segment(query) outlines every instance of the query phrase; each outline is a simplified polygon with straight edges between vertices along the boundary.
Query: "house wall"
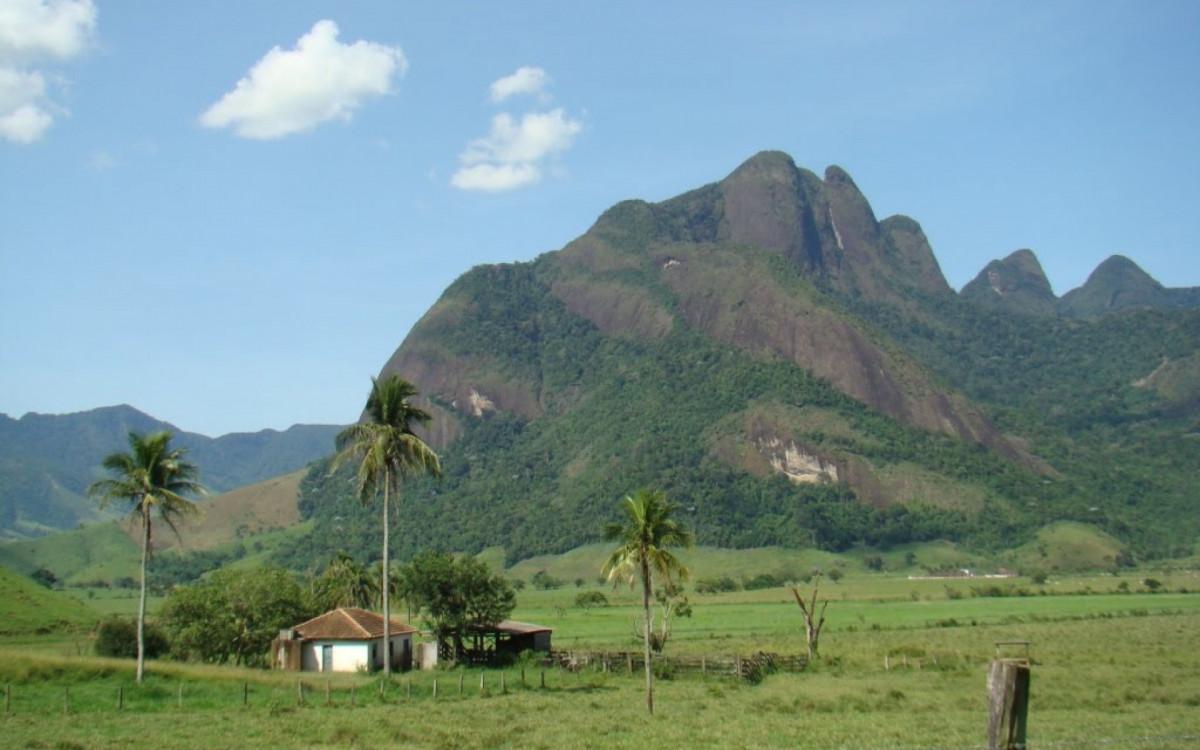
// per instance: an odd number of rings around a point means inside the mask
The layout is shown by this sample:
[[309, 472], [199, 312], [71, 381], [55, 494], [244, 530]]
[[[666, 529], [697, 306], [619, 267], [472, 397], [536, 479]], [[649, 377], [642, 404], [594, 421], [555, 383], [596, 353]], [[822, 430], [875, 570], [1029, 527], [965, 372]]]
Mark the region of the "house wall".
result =
[[332, 655], [331, 672], [355, 672], [361, 668], [366, 670], [369, 659], [369, 641], [327, 641], [315, 640], [304, 642], [301, 669], [305, 671], [321, 671], [323, 646], [332, 645]]

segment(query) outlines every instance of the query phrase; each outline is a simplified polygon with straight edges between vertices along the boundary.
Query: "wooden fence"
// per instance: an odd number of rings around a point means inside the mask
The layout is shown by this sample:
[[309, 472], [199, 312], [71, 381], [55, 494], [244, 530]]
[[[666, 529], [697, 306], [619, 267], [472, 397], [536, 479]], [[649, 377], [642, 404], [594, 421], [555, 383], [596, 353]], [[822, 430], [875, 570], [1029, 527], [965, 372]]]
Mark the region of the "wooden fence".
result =
[[[760, 652], [750, 655], [690, 655], [670, 656], [659, 654], [651, 654], [652, 669], [661, 670], [673, 675], [694, 674], [736, 678], [756, 683], [772, 672], [799, 672], [807, 668], [807, 657], [803, 655], [788, 655]], [[589, 668], [605, 672], [625, 671], [631, 673], [645, 669], [644, 652], [626, 651], [554, 651], [542, 662], [547, 665], [556, 665], [573, 672]]]

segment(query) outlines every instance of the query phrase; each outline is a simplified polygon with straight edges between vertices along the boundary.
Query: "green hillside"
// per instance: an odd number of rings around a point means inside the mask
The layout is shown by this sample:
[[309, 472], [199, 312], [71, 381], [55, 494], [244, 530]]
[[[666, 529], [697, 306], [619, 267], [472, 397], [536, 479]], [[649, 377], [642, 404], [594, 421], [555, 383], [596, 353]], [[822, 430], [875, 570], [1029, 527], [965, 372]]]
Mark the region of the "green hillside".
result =
[[19, 635], [73, 631], [92, 628], [100, 617], [85, 604], [65, 593], [51, 591], [5, 567], [0, 567], [0, 635]]

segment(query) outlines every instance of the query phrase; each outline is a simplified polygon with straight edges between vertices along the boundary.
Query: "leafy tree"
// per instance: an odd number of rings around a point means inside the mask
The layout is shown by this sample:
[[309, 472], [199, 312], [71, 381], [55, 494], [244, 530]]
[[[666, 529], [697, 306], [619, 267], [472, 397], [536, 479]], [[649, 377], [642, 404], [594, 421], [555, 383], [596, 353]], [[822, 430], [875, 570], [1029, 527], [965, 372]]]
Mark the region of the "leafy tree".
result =
[[607, 606], [609, 602], [607, 598], [602, 592], [596, 591], [589, 591], [577, 594], [574, 601], [575, 606], [582, 608], [588, 612], [592, 606]]
[[324, 610], [330, 610], [342, 607], [357, 607], [366, 609], [372, 607], [379, 593], [379, 581], [368, 568], [343, 551], [339, 551], [337, 557], [332, 560], [314, 583], [314, 596], [319, 607]]
[[152, 519], [155, 512], [174, 531], [176, 519], [196, 511], [194, 504], [183, 496], [191, 494], [202, 494], [206, 491], [198, 482], [198, 470], [196, 466], [182, 459], [186, 449], [170, 447], [171, 434], [165, 431], [145, 435], [130, 431], [128, 438], [131, 451], [112, 453], [103, 460], [102, 466], [114, 476], [96, 481], [88, 489], [88, 495], [98, 500], [102, 508], [115, 499], [130, 501], [131, 517], [140, 521], [142, 527], [139, 602], [137, 621], [137, 660], [136, 681], [140, 685], [144, 676], [147, 563], [151, 553]]
[[648, 713], [653, 713], [653, 678], [651, 662], [651, 627], [650, 604], [653, 595], [652, 576], [656, 574], [661, 577], [668, 592], [674, 591], [674, 578], [682, 580], [688, 576], [688, 570], [670, 550], [674, 548], [694, 546], [692, 534], [679, 526], [672, 517], [682, 506], [669, 501], [661, 490], [644, 488], [622, 498], [620, 509], [624, 517], [622, 522], [611, 523], [606, 526], [604, 536], [607, 541], [620, 543], [604, 564], [602, 571], [611, 582], [628, 581], [632, 588], [636, 580], [642, 585], [644, 618], [643, 631], [647, 705]]
[[32, 580], [47, 588], [52, 588], [57, 584], [59, 580], [55, 574], [44, 566], [39, 566], [30, 576]]
[[425, 551], [403, 569], [402, 577], [409, 583], [414, 604], [425, 613], [427, 625], [438, 639], [439, 652], [456, 661], [465, 649], [465, 638], [469, 632], [491, 627], [508, 618], [515, 606], [515, 595], [507, 580], [500, 574], [492, 573], [486, 564], [477, 558]]
[[252, 569], [226, 569], [219, 570], [202, 582], [174, 589], [167, 598], [161, 613], [161, 621], [172, 637], [172, 653], [179, 658], [214, 663], [232, 662], [239, 665], [258, 666], [266, 663], [271, 640], [282, 630], [310, 619], [321, 611], [305, 586], [290, 573], [280, 568]]
[[357, 493], [361, 502], [376, 498], [381, 485], [383, 490], [381, 591], [385, 649], [384, 670], [385, 678], [390, 677], [392, 664], [390, 626], [390, 587], [386, 578], [389, 567], [389, 510], [394, 498], [398, 502], [398, 487], [400, 478], [419, 473], [441, 474], [439, 458], [414, 431], [416, 425], [428, 425], [432, 419], [429, 413], [412, 404], [410, 400], [418, 394], [415, 385], [392, 373], [381, 380], [372, 377], [372, 388], [366, 404], [366, 419], [342, 431], [337, 437], [338, 452], [333, 462], [333, 468], [350, 459], [358, 461]]

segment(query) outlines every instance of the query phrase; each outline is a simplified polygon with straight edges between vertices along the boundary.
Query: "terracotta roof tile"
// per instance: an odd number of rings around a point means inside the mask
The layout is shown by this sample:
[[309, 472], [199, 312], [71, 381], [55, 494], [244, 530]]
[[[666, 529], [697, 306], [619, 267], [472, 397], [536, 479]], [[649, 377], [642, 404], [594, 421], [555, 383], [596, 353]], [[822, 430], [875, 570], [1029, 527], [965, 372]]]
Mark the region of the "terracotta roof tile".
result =
[[[354, 640], [378, 638], [383, 636], [383, 616], [358, 608], [340, 608], [321, 615], [292, 628], [298, 638], [309, 639]], [[392, 619], [391, 630], [393, 636], [416, 632], [415, 628]]]

